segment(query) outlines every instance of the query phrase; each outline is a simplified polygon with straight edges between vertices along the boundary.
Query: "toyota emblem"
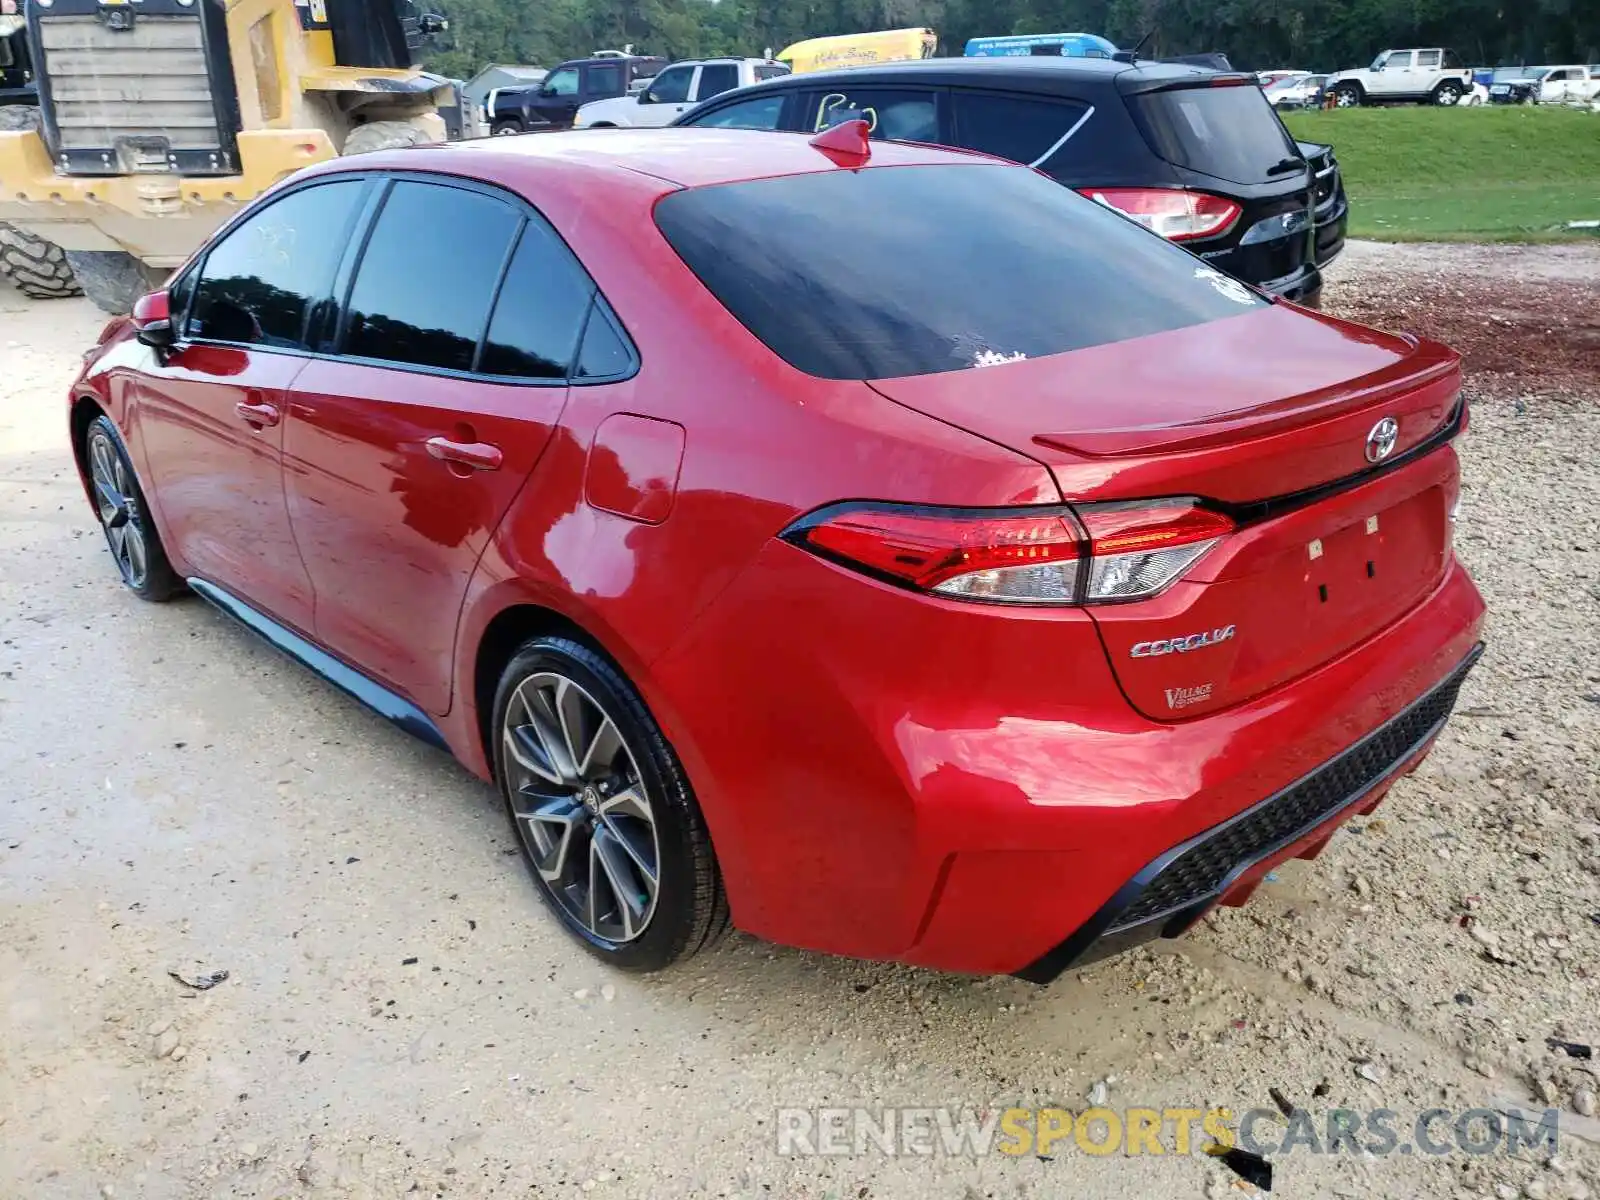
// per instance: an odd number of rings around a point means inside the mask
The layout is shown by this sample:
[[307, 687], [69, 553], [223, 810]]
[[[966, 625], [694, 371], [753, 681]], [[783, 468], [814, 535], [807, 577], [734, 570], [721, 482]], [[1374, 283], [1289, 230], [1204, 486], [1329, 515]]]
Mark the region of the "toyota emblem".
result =
[[1365, 455], [1368, 461], [1374, 463], [1382, 461], [1391, 454], [1397, 442], [1399, 430], [1398, 422], [1392, 417], [1385, 417], [1373, 426], [1367, 437], [1365, 445]]

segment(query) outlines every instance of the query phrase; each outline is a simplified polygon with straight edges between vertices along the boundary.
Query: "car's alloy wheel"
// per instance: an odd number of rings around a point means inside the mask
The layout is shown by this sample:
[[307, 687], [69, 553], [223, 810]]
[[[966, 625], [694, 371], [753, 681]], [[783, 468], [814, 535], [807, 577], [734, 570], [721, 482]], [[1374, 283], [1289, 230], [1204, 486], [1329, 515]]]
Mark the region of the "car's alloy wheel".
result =
[[89, 434], [88, 455], [97, 511], [119, 569], [129, 587], [138, 590], [147, 583], [149, 571], [149, 548], [143, 516], [118, 448], [102, 428], [96, 427]]
[[1454, 106], [1459, 102], [1463, 93], [1459, 87], [1451, 83], [1444, 83], [1439, 86], [1435, 93], [1435, 103], [1440, 106]]
[[1356, 89], [1348, 87], [1340, 87], [1335, 90], [1335, 101], [1337, 107], [1355, 107], [1360, 105], [1360, 94]]
[[94, 507], [125, 585], [144, 599], [162, 601], [183, 590], [183, 585], [170, 567], [158, 535], [148, 515], [142, 492], [110, 419], [100, 416], [89, 425], [83, 446], [84, 464], [92, 487]]
[[728, 911], [706, 824], [680, 763], [634, 687], [609, 660], [587, 646], [565, 637], [542, 637], [527, 642], [504, 669], [496, 695], [492, 726], [495, 774], [531, 875], [565, 927], [597, 956], [624, 969], [655, 970], [696, 952], [728, 928]]
[[506, 712], [502, 731], [508, 784], [517, 827], [537, 873], [551, 896], [570, 918], [595, 937], [615, 945], [631, 941], [645, 932], [655, 911], [659, 885], [660, 855], [651, 801], [631, 749], [625, 743], [615, 721], [581, 685], [561, 673], [547, 671], [528, 676], [516, 688]]

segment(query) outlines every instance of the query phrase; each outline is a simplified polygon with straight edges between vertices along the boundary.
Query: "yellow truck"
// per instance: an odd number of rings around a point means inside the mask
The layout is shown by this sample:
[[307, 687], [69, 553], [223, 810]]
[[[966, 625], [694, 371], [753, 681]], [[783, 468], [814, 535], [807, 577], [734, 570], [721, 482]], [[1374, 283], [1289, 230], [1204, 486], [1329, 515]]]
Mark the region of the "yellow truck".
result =
[[29, 295], [58, 295], [63, 257], [85, 293], [108, 312], [124, 312], [238, 208], [296, 169], [337, 156], [445, 138], [440, 109], [458, 102], [454, 83], [416, 68], [413, 55], [445, 22], [407, 0], [29, 0], [24, 15], [40, 104], [23, 128], [0, 128], [0, 269]]
[[794, 73], [799, 73], [896, 61], [915, 60], [933, 57], [937, 50], [937, 36], [932, 30], [924, 28], [901, 29], [807, 39], [789, 46], [775, 56], [778, 61], [786, 63]]

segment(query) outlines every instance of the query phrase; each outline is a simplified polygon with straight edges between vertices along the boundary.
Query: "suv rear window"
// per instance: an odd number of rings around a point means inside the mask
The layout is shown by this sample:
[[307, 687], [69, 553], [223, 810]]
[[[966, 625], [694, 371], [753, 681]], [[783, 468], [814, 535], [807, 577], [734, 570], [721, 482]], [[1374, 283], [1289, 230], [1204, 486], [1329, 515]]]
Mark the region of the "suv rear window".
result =
[[721, 303], [771, 350], [802, 372], [829, 379], [876, 379], [940, 373], [1114, 342], [1236, 315], [1264, 303], [1256, 294], [1131, 221], [1025, 168], [954, 165], [840, 170], [684, 190], [665, 197], [655, 208], [656, 223], [673, 248]]
[[1170, 163], [1236, 183], [1262, 183], [1272, 178], [1271, 170], [1297, 151], [1259, 86], [1240, 85], [1217, 87], [1191, 87], [1140, 94], [1129, 97], [1153, 151]]

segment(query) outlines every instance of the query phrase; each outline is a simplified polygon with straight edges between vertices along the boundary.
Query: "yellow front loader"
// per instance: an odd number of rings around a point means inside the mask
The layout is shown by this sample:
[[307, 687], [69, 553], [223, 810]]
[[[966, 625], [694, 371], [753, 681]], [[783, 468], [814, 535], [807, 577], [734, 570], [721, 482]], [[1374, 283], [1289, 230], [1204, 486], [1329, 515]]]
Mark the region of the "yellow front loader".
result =
[[445, 27], [442, 19], [403, 0], [29, 0], [24, 14], [39, 106], [0, 123], [0, 271], [33, 296], [60, 294], [29, 279], [55, 279], [52, 265], [64, 258], [85, 293], [108, 312], [124, 312], [239, 207], [297, 168], [334, 157], [446, 138], [443, 110], [462, 112], [456, 85], [413, 65], [423, 40]]

